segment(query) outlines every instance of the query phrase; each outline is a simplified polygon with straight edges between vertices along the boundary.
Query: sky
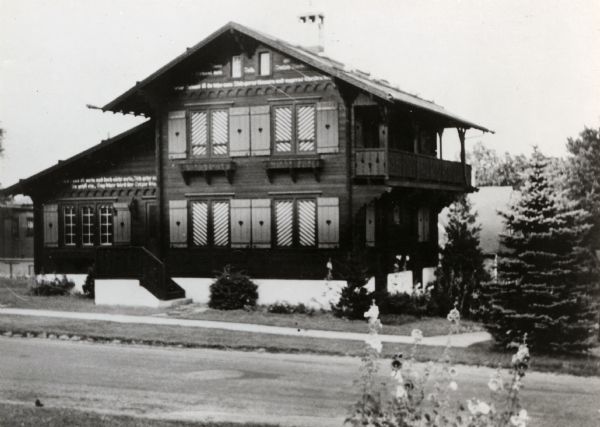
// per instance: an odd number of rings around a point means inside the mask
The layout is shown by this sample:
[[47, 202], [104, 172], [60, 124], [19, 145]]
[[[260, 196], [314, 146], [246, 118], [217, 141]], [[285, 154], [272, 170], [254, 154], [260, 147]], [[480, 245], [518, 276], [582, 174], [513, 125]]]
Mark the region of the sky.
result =
[[[467, 145], [480, 141], [499, 152], [528, 153], [535, 144], [547, 155], [564, 156], [566, 138], [576, 136], [585, 127], [600, 127], [600, 0], [301, 0], [295, 1], [267, 0], [0, 0], [0, 126], [5, 130], [4, 157], [0, 159], [0, 185], [7, 186], [142, 122], [143, 118], [86, 109], [86, 104], [104, 105], [227, 22], [234, 21], [286, 40], [295, 40], [295, 17], [310, 10], [325, 13], [325, 48], [327, 55], [398, 85], [403, 90], [437, 102], [449, 111], [494, 130], [496, 134], [467, 133]], [[444, 134], [445, 153], [457, 146], [456, 137]]]

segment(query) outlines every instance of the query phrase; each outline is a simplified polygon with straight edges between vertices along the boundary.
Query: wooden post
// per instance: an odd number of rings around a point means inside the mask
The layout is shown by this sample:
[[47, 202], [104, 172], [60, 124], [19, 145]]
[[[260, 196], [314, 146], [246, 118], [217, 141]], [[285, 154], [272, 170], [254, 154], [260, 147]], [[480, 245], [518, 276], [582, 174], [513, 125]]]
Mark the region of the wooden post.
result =
[[464, 182], [466, 186], [468, 182], [469, 182], [467, 176], [466, 160], [465, 143], [465, 139], [466, 129], [464, 128], [457, 128], [457, 130], [460, 142], [460, 147], [461, 149], [460, 154], [460, 158], [462, 167]]
[[420, 131], [419, 124], [414, 121], [415, 120], [411, 118], [411, 125], [414, 133], [413, 148], [413, 152], [416, 154], [420, 153], [419, 152], [419, 144], [420, 134], [419, 136]]
[[437, 133], [439, 140], [439, 159], [442, 160], [443, 160], [443, 156], [442, 139], [444, 129], [442, 128], [438, 130]]

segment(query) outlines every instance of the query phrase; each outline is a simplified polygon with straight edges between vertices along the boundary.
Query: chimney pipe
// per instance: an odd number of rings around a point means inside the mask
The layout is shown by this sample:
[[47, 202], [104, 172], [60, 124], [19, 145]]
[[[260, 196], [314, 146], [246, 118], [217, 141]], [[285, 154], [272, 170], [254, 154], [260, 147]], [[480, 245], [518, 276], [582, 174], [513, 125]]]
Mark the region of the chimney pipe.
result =
[[325, 18], [323, 13], [306, 13], [298, 17], [300, 42], [301, 46], [317, 54], [324, 52], [324, 22]]

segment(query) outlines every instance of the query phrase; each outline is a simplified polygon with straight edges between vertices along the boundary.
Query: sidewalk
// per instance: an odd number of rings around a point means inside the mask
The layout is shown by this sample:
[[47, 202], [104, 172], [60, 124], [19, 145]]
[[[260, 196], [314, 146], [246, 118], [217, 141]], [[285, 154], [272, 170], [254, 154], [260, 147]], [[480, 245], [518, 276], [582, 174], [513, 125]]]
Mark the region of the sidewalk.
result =
[[[0, 315], [14, 315], [96, 321], [105, 321], [121, 323], [192, 327], [226, 330], [244, 332], [303, 337], [345, 340], [363, 341], [367, 338], [367, 334], [360, 333], [292, 328], [252, 324], [201, 320], [179, 319], [158, 317], [95, 313], [24, 309], [8, 308], [0, 308]], [[453, 347], [467, 347], [473, 344], [490, 340], [490, 335], [486, 332], [472, 332], [452, 336], [451, 343]], [[424, 337], [420, 344], [428, 346], [445, 346], [449, 340], [447, 335]], [[379, 334], [382, 342], [406, 344], [414, 343], [410, 336], [403, 336]]]

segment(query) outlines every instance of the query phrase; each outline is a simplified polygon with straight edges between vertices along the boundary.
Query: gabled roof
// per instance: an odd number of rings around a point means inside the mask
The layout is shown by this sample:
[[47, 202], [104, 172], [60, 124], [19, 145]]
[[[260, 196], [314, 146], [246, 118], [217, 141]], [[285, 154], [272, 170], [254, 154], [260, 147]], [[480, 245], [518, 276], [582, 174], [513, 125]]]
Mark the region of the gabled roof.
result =
[[155, 128], [151, 125], [153, 121], [149, 120], [145, 122], [111, 138], [102, 141], [98, 144], [91, 147], [65, 160], [59, 160], [58, 163], [27, 178], [19, 180], [19, 182], [8, 187], [0, 190], [0, 195], [28, 194], [28, 190], [40, 182], [41, 179], [47, 179], [55, 174], [89, 160], [91, 156], [102, 152], [111, 147], [115, 144], [128, 139], [137, 140], [137, 137], [142, 137], [145, 131], [151, 139]]
[[149, 106], [141, 107], [146, 104], [142, 92], [151, 84], [164, 80], [168, 81], [171, 74], [180, 70], [214, 40], [229, 32], [237, 32], [253, 39], [271, 48], [295, 59], [317, 70], [362, 90], [390, 103], [406, 104], [417, 109], [423, 110], [444, 118], [450, 127], [474, 128], [486, 132], [493, 132], [486, 128], [464, 119], [447, 111], [439, 105], [403, 91], [391, 85], [386, 81], [369, 78], [366, 74], [349, 70], [341, 63], [284, 41], [249, 28], [234, 22], [229, 22], [197, 44], [165, 65], [112, 101], [105, 105], [102, 109], [108, 111], [149, 115]]

